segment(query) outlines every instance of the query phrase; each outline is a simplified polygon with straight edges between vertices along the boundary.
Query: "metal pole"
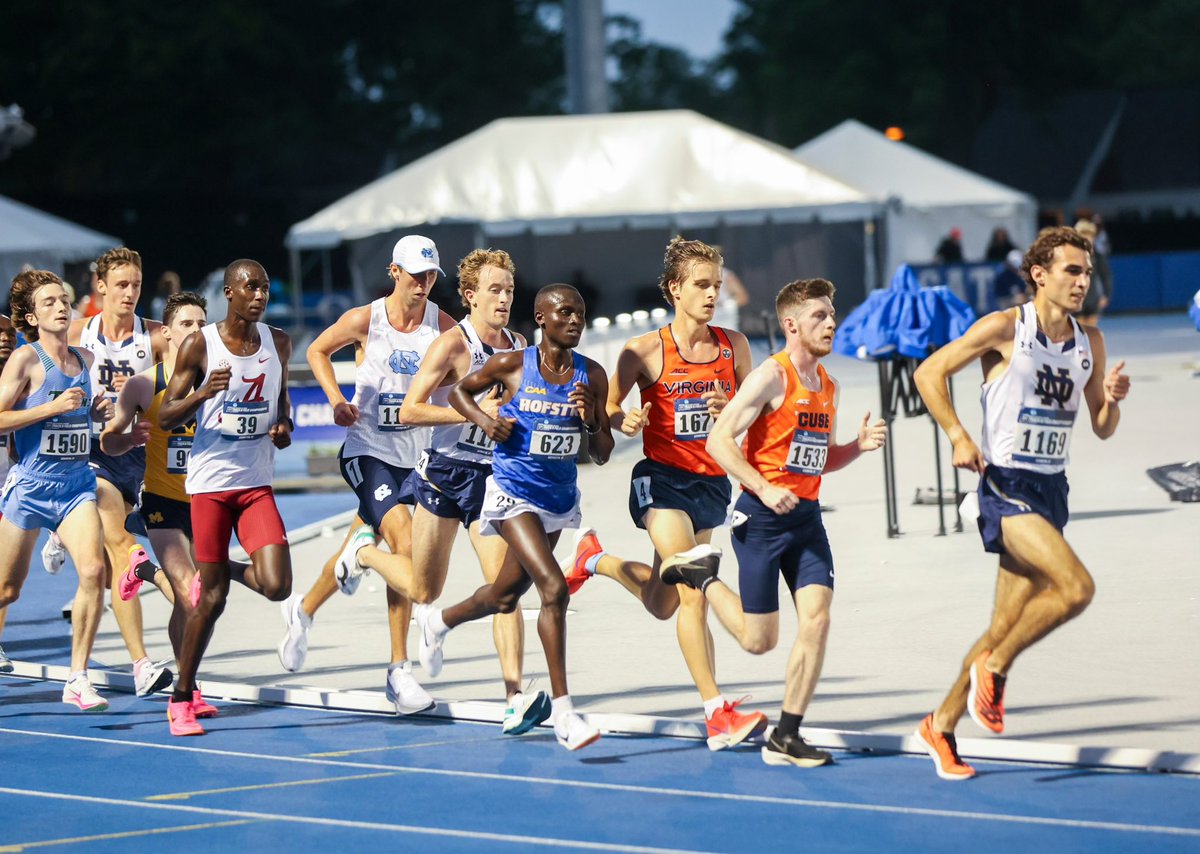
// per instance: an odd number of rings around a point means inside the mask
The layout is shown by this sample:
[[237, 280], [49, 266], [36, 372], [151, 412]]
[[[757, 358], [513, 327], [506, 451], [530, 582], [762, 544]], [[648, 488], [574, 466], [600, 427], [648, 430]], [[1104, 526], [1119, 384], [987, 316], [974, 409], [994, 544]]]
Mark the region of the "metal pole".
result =
[[568, 96], [568, 111], [573, 114], [589, 114], [609, 112], [608, 87], [605, 69], [606, 40], [602, 0], [565, 0], [563, 26]]
[[[884, 490], [887, 520], [887, 537], [893, 538], [899, 535], [897, 504], [895, 494], [895, 473], [892, 441], [887, 441], [883, 449], [884, 481]], [[891, 398], [891, 383], [888, 370], [888, 362], [885, 360], [878, 363], [881, 400], [881, 412], [887, 426], [889, 437], [893, 435], [892, 427], [894, 419], [894, 409]]]

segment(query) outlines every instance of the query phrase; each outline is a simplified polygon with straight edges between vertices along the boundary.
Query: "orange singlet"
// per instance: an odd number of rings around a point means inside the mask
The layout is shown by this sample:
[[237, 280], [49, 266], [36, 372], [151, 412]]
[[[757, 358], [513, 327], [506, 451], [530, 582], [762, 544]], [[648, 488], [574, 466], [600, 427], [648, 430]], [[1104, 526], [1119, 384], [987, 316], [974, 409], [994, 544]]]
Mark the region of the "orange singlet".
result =
[[651, 404], [647, 424], [642, 432], [645, 457], [658, 463], [701, 475], [725, 475], [724, 471], [706, 451], [705, 445], [713, 420], [701, 395], [719, 385], [731, 399], [736, 391], [736, 379], [734, 351], [726, 330], [710, 326], [719, 344], [718, 357], [709, 362], [699, 363], [687, 361], [679, 352], [670, 325], [659, 330], [663, 364], [658, 380], [641, 389], [641, 405]]
[[787, 381], [783, 402], [778, 410], [760, 414], [747, 431], [743, 449], [746, 458], [772, 485], [789, 490], [801, 499], [816, 500], [832, 434], [835, 411], [834, 398], [835, 386], [823, 367], [818, 364], [818, 375], [822, 389], [816, 392], [806, 389], [786, 352], [772, 356], [783, 367]]

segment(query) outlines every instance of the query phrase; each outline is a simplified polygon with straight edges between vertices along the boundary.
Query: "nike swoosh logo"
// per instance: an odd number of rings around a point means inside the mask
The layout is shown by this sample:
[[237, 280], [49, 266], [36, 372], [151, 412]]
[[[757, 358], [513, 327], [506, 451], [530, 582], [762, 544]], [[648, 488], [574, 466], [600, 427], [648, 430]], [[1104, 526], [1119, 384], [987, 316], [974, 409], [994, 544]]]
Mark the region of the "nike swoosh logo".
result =
[[257, 361], [261, 364], [264, 363], [270, 359], [269, 355], [268, 357], [261, 358]]

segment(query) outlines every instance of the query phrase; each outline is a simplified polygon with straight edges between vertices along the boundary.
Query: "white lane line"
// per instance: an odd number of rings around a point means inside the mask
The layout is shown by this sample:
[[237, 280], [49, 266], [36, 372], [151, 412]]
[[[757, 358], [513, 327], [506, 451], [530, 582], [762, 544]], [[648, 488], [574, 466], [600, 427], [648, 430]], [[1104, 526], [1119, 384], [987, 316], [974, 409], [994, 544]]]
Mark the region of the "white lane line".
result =
[[75, 837], [17, 843], [0, 844], [0, 852], [20, 852], [26, 849], [120, 839], [126, 839], [144, 836], [245, 825], [255, 823], [250, 820], [239, 820], [158, 828]]
[[178, 745], [144, 743], [104, 738], [0, 728], [0, 733], [178, 751], [235, 758], [331, 766], [367, 770], [383, 770], [404, 773], [585, 789], [713, 800], [878, 813], [1102, 830], [1121, 832], [1175, 835], [1200, 838], [1200, 828], [1162, 825], [1148, 825], [1010, 814], [966, 811], [730, 793], [564, 779], [470, 771], [258, 754]]
[[362, 774], [258, 784], [200, 790], [184, 791], [148, 796], [144, 800], [151, 801], [162, 801], [185, 800], [198, 796], [236, 792], [256, 791], [266, 789], [315, 785], [355, 780], [374, 779], [396, 775], [391, 772], [374, 772]]
[[1, 794], [150, 809], [168, 810], [218, 816], [227, 816], [248, 819], [351, 828], [522, 844], [650, 854], [694, 854], [686, 849], [672, 849], [498, 833], [327, 818], [192, 806], [179, 804], [166, 804], [0, 787]]

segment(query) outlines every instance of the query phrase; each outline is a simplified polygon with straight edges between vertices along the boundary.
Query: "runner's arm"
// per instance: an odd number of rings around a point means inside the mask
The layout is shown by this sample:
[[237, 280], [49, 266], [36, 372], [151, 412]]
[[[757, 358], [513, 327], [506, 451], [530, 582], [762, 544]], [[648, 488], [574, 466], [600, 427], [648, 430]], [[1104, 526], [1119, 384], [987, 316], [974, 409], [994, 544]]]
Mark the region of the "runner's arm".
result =
[[840, 386], [830, 377], [830, 382], [834, 382], [834, 404], [835, 416], [831, 425], [831, 438], [834, 442], [830, 445], [823, 474], [828, 474], [843, 468], [858, 458], [863, 453], [879, 449], [885, 444], [887, 433], [886, 423], [882, 418], [870, 424], [870, 411], [866, 413], [858, 426], [857, 433], [853, 440], [844, 444], [836, 444], [837, 413], [840, 396]]
[[737, 441], [737, 437], [744, 433], [765, 409], [772, 411], [781, 403], [786, 387], [785, 379], [778, 363], [772, 360], [751, 371], [738, 393], [722, 411], [715, 421], [706, 443], [706, 450], [727, 473], [766, 502], [762, 497], [774, 488], [753, 465], [749, 463]]
[[470, 359], [465, 340], [456, 329], [452, 329], [435, 339], [422, 359], [419, 369], [406, 393], [399, 412], [399, 423], [407, 425], [439, 425], [464, 423], [466, 419], [451, 407], [437, 406], [428, 402], [432, 393], [446, 382], [447, 378], [458, 376], [456, 363], [466, 353], [468, 366]]
[[449, 394], [449, 404], [468, 421], [480, 427], [493, 441], [504, 442], [512, 430], [513, 419], [490, 417], [477, 403], [473, 396], [497, 384], [504, 385], [506, 398], [510, 398], [516, 391], [524, 358], [524, 351], [509, 351], [491, 356], [480, 369], [463, 378]]
[[292, 353], [291, 338], [279, 328], [270, 327], [274, 345], [279, 357], [281, 368], [280, 392], [277, 404], [277, 418], [267, 432], [276, 448], [281, 450], [291, 445], [291, 435], [293, 428], [289, 389], [289, 364]]
[[176, 359], [175, 369], [165, 391], [159, 410], [159, 427], [164, 430], [171, 430], [194, 419], [202, 404], [228, 388], [231, 372], [228, 367], [214, 371], [203, 387], [197, 387], [207, 372], [207, 345], [202, 332], [193, 332], [182, 344]]
[[369, 330], [371, 307], [367, 305], [352, 309], [344, 313], [334, 324], [323, 331], [307, 348], [306, 357], [315, 378], [325, 394], [330, 404], [335, 410], [347, 402], [338, 385], [332, 363], [332, 355], [346, 346], [365, 342]]
[[1125, 361], [1121, 361], [1106, 373], [1106, 350], [1103, 334], [1096, 328], [1083, 327], [1089, 337], [1093, 361], [1093, 371], [1084, 389], [1084, 396], [1089, 408], [1093, 431], [1100, 439], [1106, 439], [1113, 435], [1120, 421], [1120, 401], [1127, 396], [1130, 385], [1129, 377], [1123, 373]]
[[44, 420], [54, 414], [48, 410], [53, 400], [32, 409], [14, 410], [13, 407], [25, 396], [30, 385], [30, 374], [35, 364], [41, 366], [32, 347], [24, 346], [17, 349], [10, 357], [0, 377], [0, 432], [8, 432], [32, 425]]
[[149, 409], [153, 387], [153, 379], [143, 373], [131, 377], [125, 384], [117, 397], [114, 415], [106, 424], [100, 438], [101, 451], [111, 456], [119, 456], [145, 443], [137, 441], [138, 434], [124, 432], [135, 420], [140, 413], [144, 413]]
[[594, 420], [593, 431], [585, 421], [583, 427], [588, 434], [589, 448], [589, 455], [595, 464], [604, 465], [610, 458], [615, 442], [611, 432], [610, 418], [604, 402], [609, 399], [608, 379], [602, 367], [593, 360], [588, 359], [588, 380], [587, 393], [593, 395], [593, 402], [591, 416]]
[[629, 413], [630, 425], [625, 425], [627, 415], [622, 404], [633, 388], [645, 376], [646, 364], [643, 343], [644, 335], [627, 342], [619, 355], [616, 368], [608, 382], [608, 391], [605, 407], [612, 429], [625, 432], [625, 426], [629, 426], [630, 430], [626, 435], [635, 435], [644, 425], [648, 412], [648, 406], [636, 409]]

